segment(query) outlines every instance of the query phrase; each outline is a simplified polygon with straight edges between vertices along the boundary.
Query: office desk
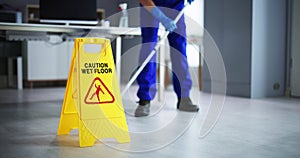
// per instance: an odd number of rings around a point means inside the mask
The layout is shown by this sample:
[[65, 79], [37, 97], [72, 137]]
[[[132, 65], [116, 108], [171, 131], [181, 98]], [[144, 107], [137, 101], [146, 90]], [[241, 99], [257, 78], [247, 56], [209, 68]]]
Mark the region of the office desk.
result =
[[[132, 36], [141, 36], [140, 27], [130, 28], [111, 27], [89, 26], [74, 26], [60, 25], [38, 24], [16, 23], [0, 23], [0, 31], [5, 34], [7, 40], [15, 40], [20, 41], [34, 39], [46, 40], [46, 35], [53, 33], [66, 33], [72, 36], [76, 37], [76, 35], [80, 34], [91, 33], [87, 36], [104, 37], [112, 37], [116, 39], [116, 66], [117, 76], [121, 82], [120, 74], [121, 70], [121, 53], [122, 49], [121, 47], [122, 37], [127, 35]], [[162, 96], [162, 92], [164, 87], [164, 76], [166, 70], [164, 64], [159, 64], [159, 87], [158, 85], [159, 100]], [[22, 89], [22, 58], [18, 58], [18, 89]], [[165, 58], [163, 53], [159, 53], [158, 56], [159, 63], [164, 63]], [[159, 28], [159, 36], [163, 35], [164, 31]]]
[[[58, 25], [44, 24], [38, 24], [16, 23], [0, 23], [0, 31], [5, 35], [7, 40], [21, 41], [26, 40], [34, 39], [43, 40], [47, 39], [46, 35], [56, 33], [65, 33], [75, 37], [79, 35], [86, 34], [87, 36], [106, 37], [112, 37], [116, 39], [116, 64], [117, 74], [120, 79], [121, 63], [121, 53], [122, 49], [121, 40], [122, 36], [126, 35], [135, 36], [141, 35], [140, 28], [129, 28], [111, 27], [89, 26]], [[22, 72], [18, 71], [18, 89], [22, 89]], [[18, 58], [18, 70], [22, 69], [22, 58]]]
[[0, 22], [0, 30], [13, 31], [30, 31], [34, 32], [63, 33], [69, 33], [76, 32], [84, 30], [96, 30], [105, 33], [113, 35], [140, 35], [140, 28], [136, 27], [132, 28], [109, 27], [93, 26], [88, 26], [68, 25], [61, 25], [43, 24], [39, 24], [19, 23], [6, 23]]

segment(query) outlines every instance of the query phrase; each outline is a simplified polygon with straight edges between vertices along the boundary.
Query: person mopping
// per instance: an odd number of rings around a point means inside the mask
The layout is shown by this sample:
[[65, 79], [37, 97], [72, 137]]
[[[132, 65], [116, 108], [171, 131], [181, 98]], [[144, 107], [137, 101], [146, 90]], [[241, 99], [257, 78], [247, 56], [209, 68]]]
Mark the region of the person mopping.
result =
[[[167, 37], [171, 48], [170, 52], [173, 72], [173, 86], [178, 99], [177, 108], [179, 110], [191, 112], [196, 112], [200, 109], [197, 105], [193, 104], [190, 98], [190, 91], [192, 87], [192, 82], [188, 68], [186, 49], [187, 42], [186, 37], [186, 28], [184, 16], [181, 16], [177, 23], [173, 20], [179, 12], [174, 12], [174, 10], [180, 11], [184, 8], [185, 0], [139, 0], [141, 7], [140, 13], [141, 15], [140, 21], [141, 25], [142, 41], [142, 46], [140, 51], [139, 62], [143, 62], [155, 47], [157, 43], [159, 23], [161, 23], [169, 33]], [[135, 111], [135, 117], [139, 117], [148, 116], [150, 112], [150, 102], [154, 99], [156, 92], [156, 67], [155, 56], [153, 56], [137, 77], [137, 80], [139, 87], [137, 94], [139, 99], [137, 108]], [[195, 0], [187, 0], [190, 4]]]

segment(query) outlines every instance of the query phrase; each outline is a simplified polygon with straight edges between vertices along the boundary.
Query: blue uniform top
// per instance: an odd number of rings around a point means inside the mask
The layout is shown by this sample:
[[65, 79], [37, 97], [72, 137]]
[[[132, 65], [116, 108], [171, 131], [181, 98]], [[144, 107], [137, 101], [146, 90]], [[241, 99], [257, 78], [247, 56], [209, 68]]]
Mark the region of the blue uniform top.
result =
[[153, 0], [153, 2], [154, 2], [156, 6], [162, 7], [166, 7], [178, 10], [182, 10], [184, 5], [185, 0]]

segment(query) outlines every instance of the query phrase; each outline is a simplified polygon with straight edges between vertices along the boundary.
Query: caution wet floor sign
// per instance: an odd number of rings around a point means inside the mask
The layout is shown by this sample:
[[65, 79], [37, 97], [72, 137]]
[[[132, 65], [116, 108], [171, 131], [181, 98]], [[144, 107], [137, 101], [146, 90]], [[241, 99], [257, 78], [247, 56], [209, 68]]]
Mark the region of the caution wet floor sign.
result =
[[[120, 143], [125, 143], [130, 141], [127, 125], [119, 89], [110, 42], [108, 39], [94, 38], [79, 38], [75, 40], [71, 66], [61, 115], [58, 131], [58, 135], [67, 134], [73, 129], [78, 128], [79, 130], [79, 141], [81, 147], [92, 146], [96, 139], [109, 138], [115, 138]], [[85, 49], [85, 45], [91, 45], [89, 44], [98, 45], [102, 48], [97, 52], [87, 52]]]

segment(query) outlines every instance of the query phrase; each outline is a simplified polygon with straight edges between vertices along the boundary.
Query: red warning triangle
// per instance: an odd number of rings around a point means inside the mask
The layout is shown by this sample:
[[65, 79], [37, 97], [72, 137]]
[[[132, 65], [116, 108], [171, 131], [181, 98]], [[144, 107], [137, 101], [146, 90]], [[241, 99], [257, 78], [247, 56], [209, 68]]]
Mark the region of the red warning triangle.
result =
[[99, 77], [96, 77], [93, 81], [86, 95], [84, 100], [86, 104], [96, 104], [113, 103], [115, 101], [115, 97], [113, 95], [107, 87]]

